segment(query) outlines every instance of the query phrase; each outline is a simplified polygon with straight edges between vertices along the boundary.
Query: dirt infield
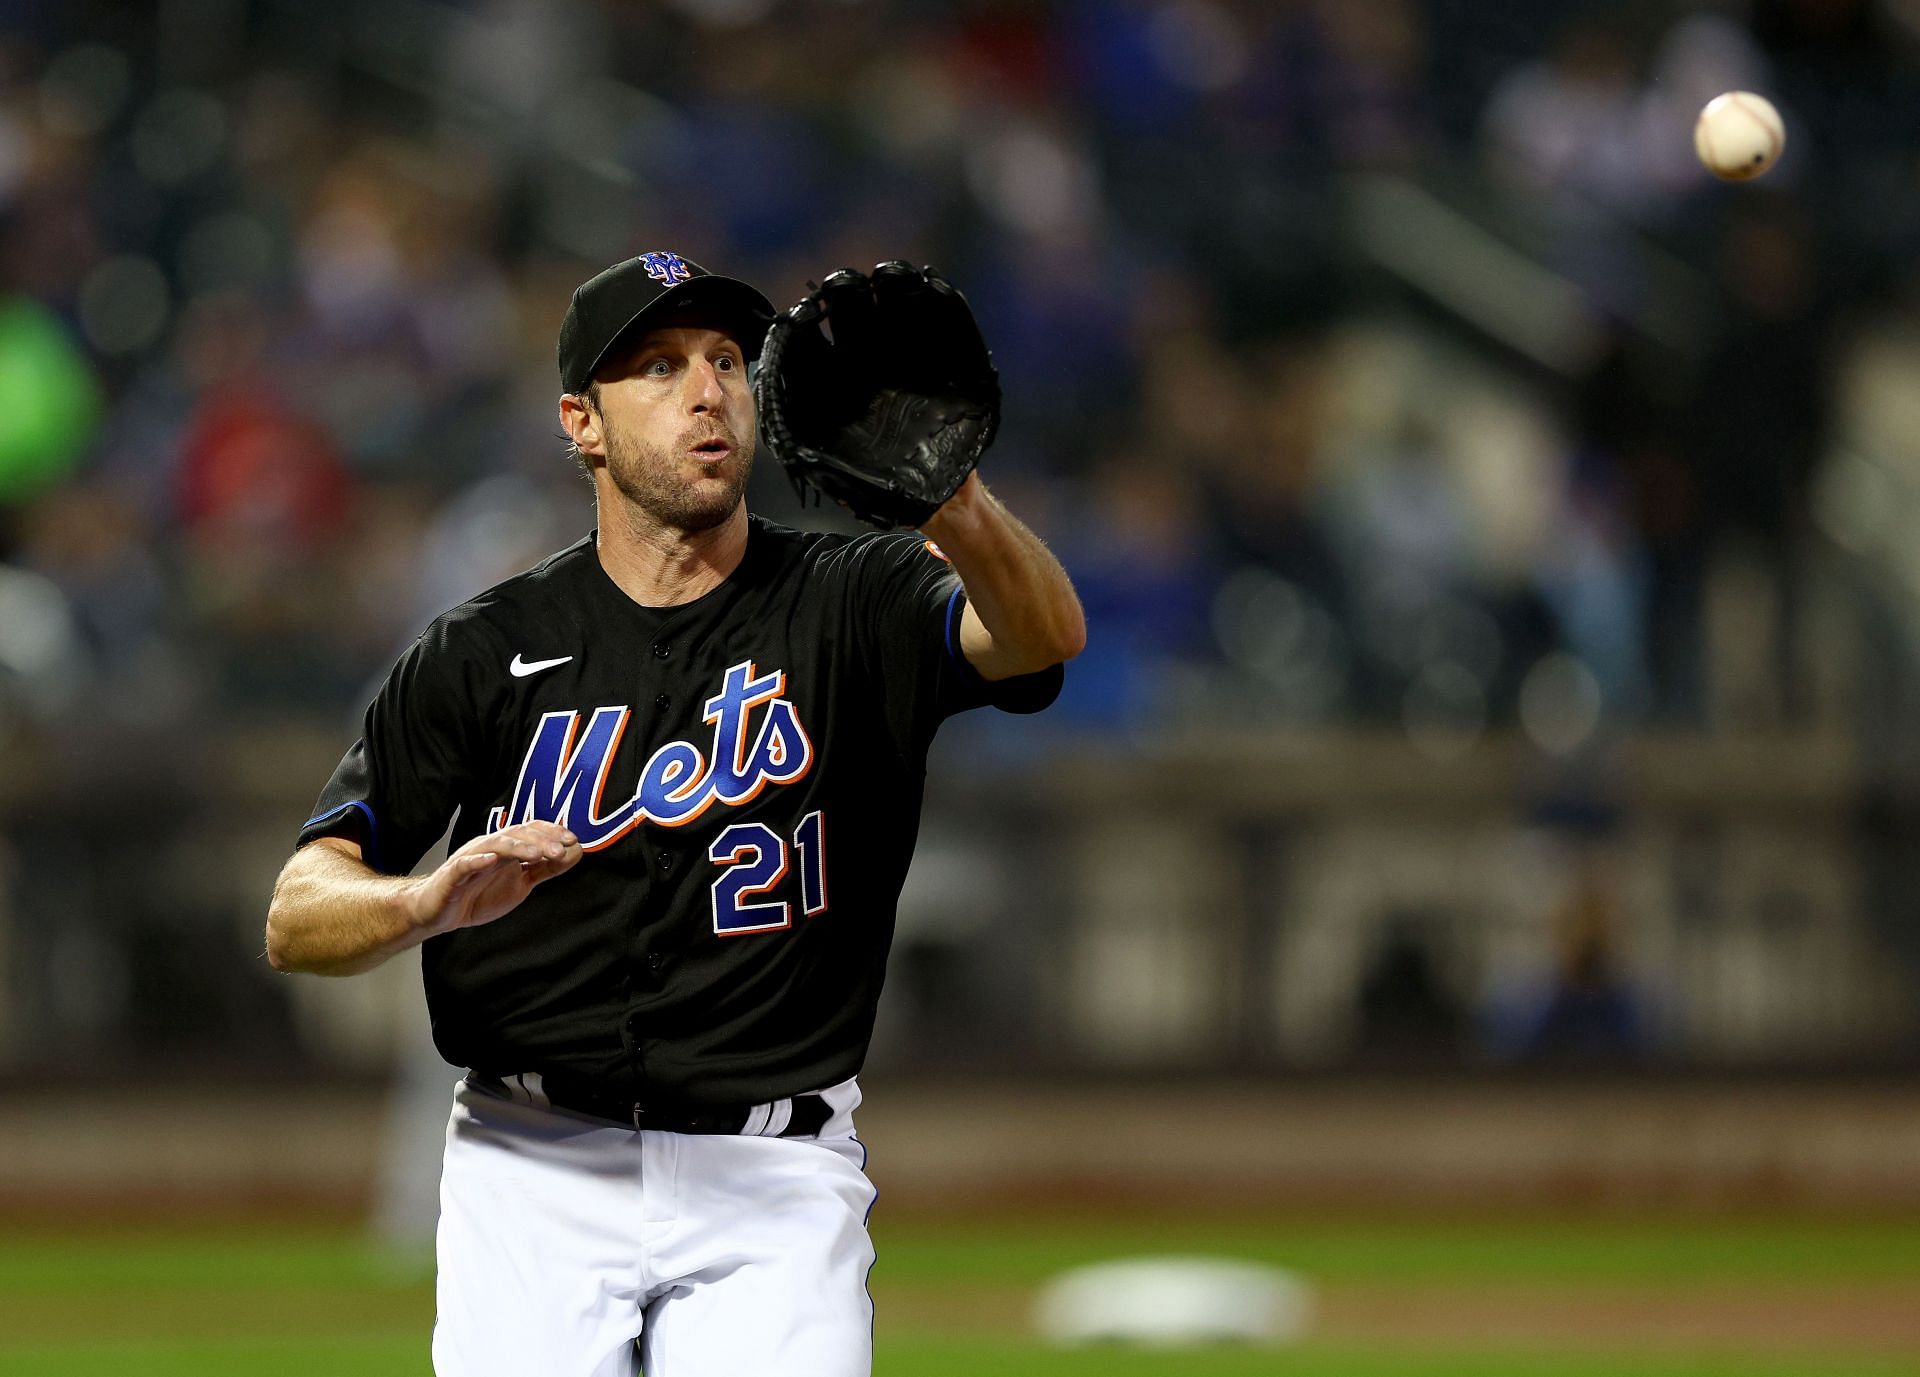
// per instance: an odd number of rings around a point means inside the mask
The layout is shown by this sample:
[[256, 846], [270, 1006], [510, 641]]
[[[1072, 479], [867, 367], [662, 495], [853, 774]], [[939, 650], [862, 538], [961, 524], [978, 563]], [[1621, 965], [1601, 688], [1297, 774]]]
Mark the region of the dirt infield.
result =
[[[1489, 1082], [1090, 1086], [937, 1085], [875, 1078], [859, 1116], [874, 1178], [894, 1203], [1040, 1198], [1183, 1198], [1196, 1203], [1373, 1201], [1533, 1205], [1575, 1203], [1920, 1208], [1920, 1086], [1888, 1082], [1875, 1085]], [[137, 1194], [213, 1208], [224, 1200], [289, 1201], [304, 1195], [342, 1203], [369, 1199], [395, 1119], [414, 1113], [368, 1088], [208, 1090], [141, 1088], [0, 1094], [0, 1214], [50, 1199], [126, 1201]], [[446, 1105], [440, 1095], [416, 1109], [429, 1125], [444, 1125]]]

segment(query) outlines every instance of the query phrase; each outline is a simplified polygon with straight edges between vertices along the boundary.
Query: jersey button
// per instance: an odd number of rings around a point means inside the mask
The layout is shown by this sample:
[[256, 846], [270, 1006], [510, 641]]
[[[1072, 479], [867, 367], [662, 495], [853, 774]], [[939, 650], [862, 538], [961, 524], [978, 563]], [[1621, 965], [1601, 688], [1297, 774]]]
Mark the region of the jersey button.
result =
[[657, 858], [656, 865], [661, 874], [668, 874], [673, 870], [675, 863], [675, 856], [671, 853], [662, 852]]
[[657, 976], [663, 971], [666, 963], [664, 956], [659, 953], [649, 953], [645, 962], [646, 969], [651, 974]]
[[654, 701], [654, 705], [656, 709], [663, 712], [669, 709], [671, 705], [671, 698], [665, 694], [659, 694]]
[[652, 648], [652, 653], [655, 658], [663, 661], [670, 658], [672, 651], [670, 645], [663, 643], [653, 643]]

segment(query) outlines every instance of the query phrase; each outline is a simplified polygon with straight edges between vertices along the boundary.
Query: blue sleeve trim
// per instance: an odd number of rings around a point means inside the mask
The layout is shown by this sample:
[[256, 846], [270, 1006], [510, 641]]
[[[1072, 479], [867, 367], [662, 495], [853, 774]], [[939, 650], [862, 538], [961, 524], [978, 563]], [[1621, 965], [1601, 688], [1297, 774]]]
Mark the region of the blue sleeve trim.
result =
[[946, 709], [949, 714], [978, 706], [992, 706], [1002, 711], [1022, 715], [1041, 711], [1056, 699], [1064, 682], [1064, 665], [1058, 664], [1027, 674], [994, 681], [987, 680], [966, 656], [959, 643], [957, 628], [961, 621], [960, 606], [964, 587], [955, 589], [948, 602], [946, 613], [945, 643], [949, 658], [960, 679], [957, 689], [963, 695], [978, 695], [978, 701], [965, 701]]
[[956, 642], [955, 628], [957, 623], [956, 606], [964, 595], [964, 587], [956, 587], [949, 600], [945, 615], [945, 641], [949, 658], [961, 662], [963, 658]]
[[374, 869], [384, 872], [384, 868], [379, 862], [378, 833], [374, 814], [369, 804], [363, 801], [353, 801], [341, 805], [309, 819], [300, 828], [303, 835], [308, 829], [340, 817], [349, 810], [358, 809], [364, 817], [368, 841], [366, 858]]

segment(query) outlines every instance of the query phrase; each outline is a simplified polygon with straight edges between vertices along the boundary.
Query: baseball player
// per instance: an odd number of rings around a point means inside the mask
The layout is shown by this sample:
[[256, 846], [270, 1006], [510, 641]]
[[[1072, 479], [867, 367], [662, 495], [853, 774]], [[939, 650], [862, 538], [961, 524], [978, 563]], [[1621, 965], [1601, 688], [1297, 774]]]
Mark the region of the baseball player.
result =
[[[596, 490], [597, 531], [440, 617], [396, 663], [276, 883], [266, 949], [277, 970], [351, 975], [418, 944], [436, 1046], [465, 1076], [456, 1087], [442, 1174], [434, 1364], [440, 1375], [719, 1377], [868, 1373], [871, 1361], [869, 1184], [852, 1122], [900, 891], [915, 841], [928, 743], [945, 716], [981, 705], [1028, 713], [1050, 703], [1085, 636], [1079, 602], [1058, 562], [984, 487], [972, 467], [998, 421], [998, 385], [963, 300], [934, 273], [888, 263], [869, 276], [843, 271], [781, 318], [756, 289], [664, 252], [613, 265], [576, 290], [559, 334], [560, 418]], [[756, 448], [758, 409], [780, 414], [780, 459], [873, 522], [918, 525], [919, 534], [809, 535], [748, 514], [743, 497]], [[748, 373], [777, 318], [787, 362], [750, 390]], [[430, 874], [408, 874], [452, 818], [448, 859]]]

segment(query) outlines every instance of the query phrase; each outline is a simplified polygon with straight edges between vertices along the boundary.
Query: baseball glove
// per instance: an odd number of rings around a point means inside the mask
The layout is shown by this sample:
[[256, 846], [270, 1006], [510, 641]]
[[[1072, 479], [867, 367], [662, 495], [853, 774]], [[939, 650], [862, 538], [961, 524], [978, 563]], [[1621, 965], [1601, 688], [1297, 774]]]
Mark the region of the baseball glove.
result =
[[838, 502], [863, 521], [882, 528], [920, 525], [959, 489], [997, 432], [1002, 392], [987, 348], [965, 298], [934, 270], [896, 261], [878, 265], [870, 276], [848, 268], [835, 272], [800, 303], [776, 319], [765, 339], [755, 386], [762, 436], [804, 500], [808, 487]]

